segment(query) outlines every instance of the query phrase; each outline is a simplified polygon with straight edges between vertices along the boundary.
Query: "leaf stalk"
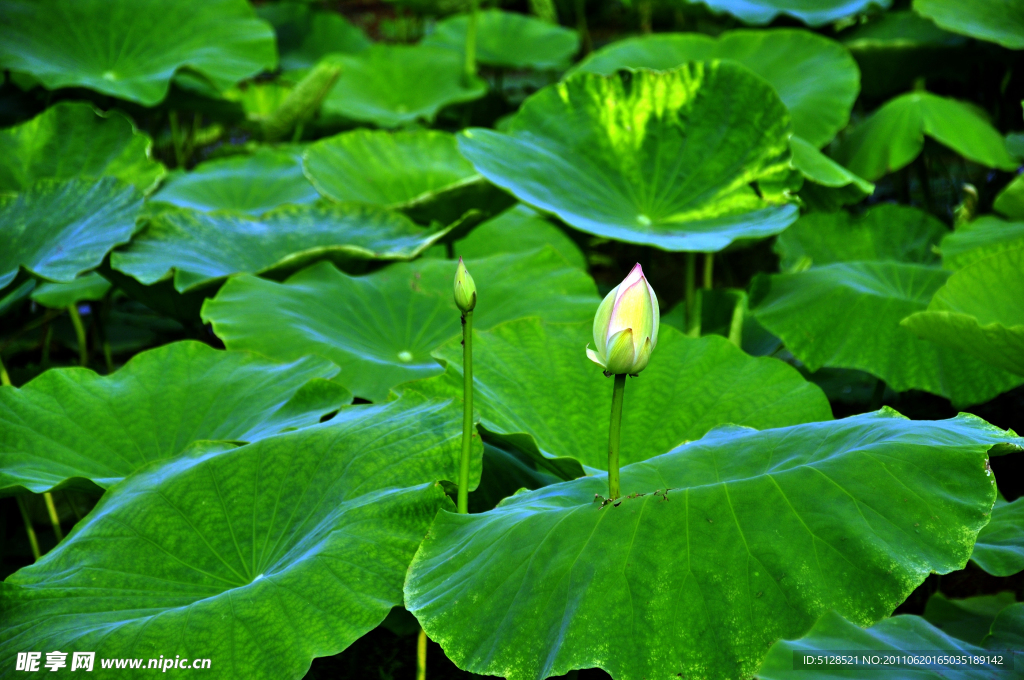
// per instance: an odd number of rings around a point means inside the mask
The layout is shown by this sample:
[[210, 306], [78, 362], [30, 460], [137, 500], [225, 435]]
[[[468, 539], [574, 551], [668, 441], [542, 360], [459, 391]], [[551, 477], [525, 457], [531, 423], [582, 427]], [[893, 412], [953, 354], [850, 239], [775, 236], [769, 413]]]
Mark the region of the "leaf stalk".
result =
[[614, 500], [620, 496], [619, 468], [620, 436], [622, 411], [626, 374], [616, 374], [614, 380], [611, 413], [609, 429], [608, 464], [609, 498]]
[[463, 372], [464, 376], [463, 425], [462, 448], [460, 462], [457, 504], [457, 509], [460, 514], [468, 514], [468, 486], [470, 455], [473, 423], [473, 384], [472, 361], [472, 326], [473, 314], [472, 310], [463, 314]]

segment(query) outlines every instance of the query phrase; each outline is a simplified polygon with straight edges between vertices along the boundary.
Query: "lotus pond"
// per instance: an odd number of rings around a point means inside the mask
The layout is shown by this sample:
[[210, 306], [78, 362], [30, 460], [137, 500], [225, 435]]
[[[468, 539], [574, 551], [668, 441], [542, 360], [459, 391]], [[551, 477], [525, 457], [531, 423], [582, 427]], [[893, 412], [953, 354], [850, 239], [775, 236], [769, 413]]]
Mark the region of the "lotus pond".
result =
[[0, 0], [0, 678], [87, 672], [102, 677], [151, 677], [157, 672], [228, 679], [661, 679], [1024, 678], [1024, 421], [1024, 4], [1018, 0], [287, 0]]

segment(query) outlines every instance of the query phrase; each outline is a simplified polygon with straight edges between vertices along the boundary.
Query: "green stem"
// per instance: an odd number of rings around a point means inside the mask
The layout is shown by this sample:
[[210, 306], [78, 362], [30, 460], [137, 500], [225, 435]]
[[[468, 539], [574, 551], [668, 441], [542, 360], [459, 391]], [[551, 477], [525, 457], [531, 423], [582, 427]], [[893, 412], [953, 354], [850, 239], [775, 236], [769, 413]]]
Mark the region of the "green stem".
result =
[[713, 275], [714, 253], [705, 253], [703, 275], [703, 288], [710, 291], [713, 287]]
[[12, 386], [12, 383], [4, 365], [1, 356], [0, 359], [0, 385], [7, 386]]
[[29, 541], [35, 562], [40, 559], [41, 555], [37, 538], [33, 528], [30, 515], [23, 495], [17, 495], [17, 503], [25, 524], [26, 531]]
[[739, 300], [734, 308], [731, 320], [728, 339], [737, 347], [742, 348], [742, 335], [745, 312], [743, 300]]
[[417, 644], [417, 663], [416, 680], [426, 680], [427, 645], [427, 638], [424, 630], [421, 628], [418, 635]]
[[58, 513], [57, 512], [52, 494], [49, 492], [43, 492], [44, 500], [51, 523], [58, 542], [62, 540], [63, 536]]
[[80, 362], [81, 367], [88, 365], [88, 351], [86, 334], [84, 326], [76, 305], [72, 304], [67, 307], [68, 312], [75, 330], [79, 348]]
[[467, 84], [477, 75], [476, 51], [477, 35], [477, 28], [479, 8], [479, 0], [471, 0], [471, 8], [467, 30], [465, 48], [465, 65], [464, 67]]
[[460, 462], [457, 507], [459, 514], [468, 514], [468, 485], [473, 422], [473, 389], [472, 356], [472, 322], [473, 314], [472, 310], [463, 314], [463, 347], [464, 401], [462, 448]]
[[696, 266], [696, 254], [689, 251], [686, 255], [685, 280], [684, 279], [685, 288], [685, 299], [686, 325], [688, 335], [695, 326], [695, 300]]
[[585, 10], [585, 0], [576, 0], [575, 5], [577, 24], [577, 31], [581, 37], [582, 55], [589, 54], [592, 50], [592, 44], [591, 37], [589, 33]]
[[608, 463], [609, 498], [614, 499], [620, 497], [619, 470], [619, 456], [622, 408], [626, 374], [616, 374], [614, 380], [611, 413], [609, 430]]

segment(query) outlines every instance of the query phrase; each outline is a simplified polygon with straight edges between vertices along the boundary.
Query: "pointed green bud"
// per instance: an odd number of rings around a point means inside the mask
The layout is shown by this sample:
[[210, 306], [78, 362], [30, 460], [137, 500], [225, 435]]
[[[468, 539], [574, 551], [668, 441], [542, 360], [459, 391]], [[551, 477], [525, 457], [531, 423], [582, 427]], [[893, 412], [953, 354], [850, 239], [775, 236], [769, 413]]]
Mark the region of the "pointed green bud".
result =
[[610, 374], [637, 374], [645, 368], [657, 343], [660, 320], [660, 310], [656, 294], [644, 276], [641, 266], [637, 264], [622, 283], [608, 293], [600, 305], [595, 317], [593, 331], [596, 350], [587, 349], [587, 356]]
[[456, 272], [454, 284], [454, 299], [457, 306], [464, 314], [473, 310], [476, 304], [477, 298], [475, 283], [472, 277], [469, 273], [461, 257], [460, 256]]

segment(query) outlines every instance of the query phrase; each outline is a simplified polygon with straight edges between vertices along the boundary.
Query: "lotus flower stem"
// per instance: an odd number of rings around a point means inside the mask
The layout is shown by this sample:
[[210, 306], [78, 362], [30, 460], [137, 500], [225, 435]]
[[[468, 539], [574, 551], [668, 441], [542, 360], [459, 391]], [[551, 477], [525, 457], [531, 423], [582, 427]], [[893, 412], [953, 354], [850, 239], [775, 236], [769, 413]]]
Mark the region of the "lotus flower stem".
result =
[[711, 290], [713, 286], [713, 275], [714, 253], [705, 253], [703, 276], [703, 288], [706, 290]]
[[4, 365], [0, 357], [0, 385], [7, 386], [11, 386], [12, 383]]
[[468, 23], [465, 46], [465, 75], [467, 82], [477, 75], [476, 51], [477, 35], [477, 28], [479, 8], [479, 0], [472, 0]]
[[80, 315], [76, 305], [72, 304], [67, 307], [68, 312], [75, 330], [79, 348], [80, 362], [81, 367], [88, 365], [88, 352], [86, 332]]
[[30, 515], [23, 495], [17, 495], [17, 503], [25, 524], [26, 531], [31, 548], [34, 560], [37, 561], [40, 559], [41, 555], [37, 538], [33, 528]]
[[460, 462], [457, 507], [458, 512], [462, 514], [468, 514], [468, 487], [470, 456], [473, 425], [473, 388], [472, 365], [472, 325], [473, 313], [471, 309], [463, 314], [463, 363], [464, 385], [464, 401], [462, 448]]
[[57, 512], [52, 494], [49, 492], [43, 492], [44, 500], [54, 533], [58, 542], [62, 540], [63, 534], [60, 523], [59, 516]]
[[614, 499], [620, 497], [619, 468], [619, 458], [621, 423], [623, 400], [626, 378], [626, 374], [616, 374], [614, 380], [611, 413], [609, 429], [608, 464], [609, 498]]
[[695, 294], [696, 270], [696, 253], [688, 252], [686, 256], [685, 279], [685, 298], [686, 324], [687, 334], [691, 334], [696, 327]]
[[416, 680], [426, 680], [427, 645], [427, 637], [425, 631], [421, 628], [418, 635], [417, 644], [417, 665]]

